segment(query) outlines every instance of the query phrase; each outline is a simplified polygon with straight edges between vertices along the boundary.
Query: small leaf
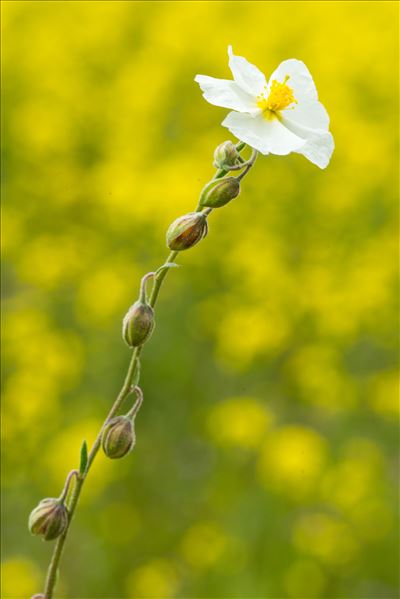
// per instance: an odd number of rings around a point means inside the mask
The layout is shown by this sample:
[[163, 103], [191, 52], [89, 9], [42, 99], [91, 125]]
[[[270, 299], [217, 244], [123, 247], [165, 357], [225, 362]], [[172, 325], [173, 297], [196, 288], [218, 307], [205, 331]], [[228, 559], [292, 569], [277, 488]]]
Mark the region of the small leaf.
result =
[[86, 440], [84, 440], [81, 447], [80, 458], [80, 466], [79, 471], [81, 476], [82, 475], [84, 474], [86, 469], [88, 457], [87, 450], [87, 445]]
[[156, 274], [157, 275], [163, 271], [164, 270], [171, 268], [179, 268], [180, 266], [180, 265], [173, 262], [168, 262], [166, 263], [157, 269]]
[[174, 262], [168, 262], [164, 264], [162, 268], [164, 267], [165, 268], [170, 268], [174, 267], [178, 268], [182, 265], [180, 265]]

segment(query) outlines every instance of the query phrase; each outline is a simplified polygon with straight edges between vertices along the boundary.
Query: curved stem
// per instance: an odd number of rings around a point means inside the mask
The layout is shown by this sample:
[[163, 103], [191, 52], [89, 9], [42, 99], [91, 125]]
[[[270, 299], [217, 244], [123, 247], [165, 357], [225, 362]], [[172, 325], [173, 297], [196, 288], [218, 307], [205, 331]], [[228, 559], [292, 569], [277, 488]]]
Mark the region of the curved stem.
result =
[[238, 158], [240, 163], [235, 165], [232, 165], [228, 167], [226, 167], [226, 171], [229, 172], [243, 169], [244, 168], [248, 165], [252, 165], [253, 164], [252, 159], [250, 159], [246, 161], [244, 160], [239, 156], [239, 158]]
[[[79, 499], [82, 489], [88, 475], [91, 466], [100, 448], [103, 428], [108, 421], [115, 416], [123, 404], [126, 398], [132, 391], [132, 384], [138, 360], [143, 348], [143, 345], [134, 348], [131, 358], [125, 380], [117, 397], [101, 427], [88, 456], [85, 472], [81, 475], [76, 475], [76, 483], [67, 506], [69, 513], [69, 519], [67, 528], [57, 541], [51, 559], [47, 574], [43, 599], [52, 599], [57, 577], [58, 569], [69, 530]], [[142, 278], [140, 294], [141, 298], [146, 297], [146, 281], [152, 276], [154, 281], [148, 302], [153, 309], [158, 298], [161, 287], [169, 270], [169, 266], [180, 252], [172, 251], [162, 267], [155, 272], [148, 273]], [[254, 149], [251, 159], [242, 165], [245, 169], [238, 179], [244, 178], [256, 159], [257, 153]], [[68, 476], [62, 496], [66, 492], [67, 496], [70, 481], [77, 471], [73, 470]], [[227, 171], [219, 170], [215, 175], [213, 180], [223, 177]], [[240, 142], [235, 146], [239, 152], [245, 147], [246, 143]], [[134, 408], [139, 409], [142, 399], [140, 394]], [[213, 209], [206, 209], [207, 216]], [[135, 391], [139, 388], [135, 387]]]
[[70, 483], [73, 477], [74, 476], [79, 477], [79, 473], [78, 470], [74, 469], [75, 470], [70, 471], [66, 479], [65, 485], [59, 500], [61, 502], [59, 503], [64, 503], [67, 497], [69, 491]]
[[[160, 289], [169, 269], [165, 268], [159, 272], [156, 276], [154, 280], [154, 284], [150, 295], [149, 302], [150, 306], [154, 308], [155, 304], [156, 304]], [[172, 251], [168, 256], [164, 264], [170, 263], [174, 261], [179, 252], [177, 251]]]
[[134, 390], [137, 396], [137, 398], [133, 406], [129, 411], [126, 416], [132, 420], [134, 419], [142, 404], [143, 400], [143, 393], [140, 387], [136, 386]]
[[146, 286], [148, 279], [154, 277], [156, 273], [154, 272], [150, 272], [148, 273], [142, 277], [141, 282], [140, 288], [139, 301], [144, 304], [146, 303]]
[[258, 155], [258, 151], [254, 149], [253, 149], [251, 157], [245, 166], [245, 170], [237, 177], [236, 177], [238, 181], [241, 181], [246, 175], [249, 171], [250, 169], [253, 165]]

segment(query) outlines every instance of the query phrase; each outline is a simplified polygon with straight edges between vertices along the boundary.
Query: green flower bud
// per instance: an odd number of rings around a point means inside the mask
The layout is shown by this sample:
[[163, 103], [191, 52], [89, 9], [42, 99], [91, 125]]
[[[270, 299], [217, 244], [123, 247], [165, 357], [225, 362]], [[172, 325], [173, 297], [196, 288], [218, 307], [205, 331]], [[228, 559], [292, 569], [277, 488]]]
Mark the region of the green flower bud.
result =
[[140, 300], [138, 300], [132, 305], [123, 319], [122, 334], [124, 341], [131, 347], [136, 347], [141, 345], [148, 339], [152, 332], [154, 327], [154, 311], [150, 305]]
[[208, 188], [207, 187], [203, 190], [200, 204], [203, 207], [208, 207], [215, 208], [223, 206], [239, 195], [240, 191], [240, 183], [238, 179], [234, 177], [227, 177], [219, 180], [212, 181]]
[[215, 168], [222, 169], [226, 167], [233, 166], [237, 164], [237, 159], [239, 155], [237, 151], [236, 146], [230, 141], [225, 141], [217, 147], [214, 153], [214, 164]]
[[166, 236], [167, 246], [174, 251], [182, 251], [191, 248], [207, 235], [208, 229], [207, 218], [205, 214], [200, 212], [191, 212], [175, 220], [168, 229]]
[[42, 500], [39, 504], [31, 513], [29, 519], [29, 529], [32, 534], [42, 536], [44, 540], [53, 540], [60, 536], [66, 529], [68, 524], [68, 512], [63, 502], [55, 498], [47, 498]]
[[131, 451], [135, 443], [135, 434], [132, 420], [126, 416], [118, 416], [111, 419], [105, 426], [102, 433], [102, 447], [105, 454], [112, 459], [122, 458]]

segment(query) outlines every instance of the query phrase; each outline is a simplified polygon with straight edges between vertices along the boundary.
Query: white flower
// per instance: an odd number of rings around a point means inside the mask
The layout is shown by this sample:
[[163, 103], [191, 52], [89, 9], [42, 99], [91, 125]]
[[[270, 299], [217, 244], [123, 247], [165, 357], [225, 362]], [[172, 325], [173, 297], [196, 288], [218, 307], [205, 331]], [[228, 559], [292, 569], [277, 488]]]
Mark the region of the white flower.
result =
[[194, 79], [200, 85], [204, 98], [212, 104], [233, 110], [221, 124], [226, 127], [239, 139], [264, 154], [273, 154], [284, 155], [294, 152], [301, 154], [321, 168], [325, 168], [328, 164], [334, 148], [334, 141], [329, 129], [329, 117], [323, 105], [319, 102], [316, 88], [311, 75], [304, 63], [295, 59], [286, 60], [279, 65], [267, 82], [263, 73], [244, 58], [233, 54], [232, 47], [228, 46], [229, 64], [234, 80], [219, 79], [198, 74]]

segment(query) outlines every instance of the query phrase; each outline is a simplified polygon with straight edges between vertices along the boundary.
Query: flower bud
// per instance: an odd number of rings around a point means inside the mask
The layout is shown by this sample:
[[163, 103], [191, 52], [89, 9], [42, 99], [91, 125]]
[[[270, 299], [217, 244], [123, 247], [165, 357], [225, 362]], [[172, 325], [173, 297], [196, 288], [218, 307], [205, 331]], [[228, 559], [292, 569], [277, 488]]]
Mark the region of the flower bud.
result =
[[225, 141], [217, 147], [214, 153], [214, 166], [219, 169], [223, 169], [227, 167], [233, 166], [237, 164], [237, 159], [239, 156], [235, 145], [230, 141]]
[[238, 179], [234, 177], [227, 177], [216, 181], [214, 185], [210, 185], [209, 189], [206, 188], [201, 200], [201, 206], [215, 208], [223, 206], [240, 194], [240, 183]]
[[39, 504], [31, 513], [29, 519], [29, 529], [32, 534], [42, 536], [44, 540], [52, 540], [57, 538], [66, 530], [68, 523], [68, 510], [60, 499], [52, 498], [47, 498], [42, 500]]
[[131, 419], [125, 416], [118, 416], [111, 419], [105, 426], [102, 433], [102, 447], [105, 454], [112, 459], [122, 458], [131, 451], [135, 443], [135, 434], [132, 421]]
[[138, 300], [132, 305], [123, 319], [122, 334], [124, 341], [131, 347], [136, 347], [142, 345], [149, 337], [154, 327], [154, 311], [150, 305], [140, 300]]
[[167, 231], [166, 237], [167, 245], [172, 251], [182, 251], [191, 248], [207, 235], [208, 227], [206, 215], [200, 212], [191, 212], [175, 220], [170, 226]]

